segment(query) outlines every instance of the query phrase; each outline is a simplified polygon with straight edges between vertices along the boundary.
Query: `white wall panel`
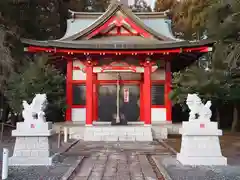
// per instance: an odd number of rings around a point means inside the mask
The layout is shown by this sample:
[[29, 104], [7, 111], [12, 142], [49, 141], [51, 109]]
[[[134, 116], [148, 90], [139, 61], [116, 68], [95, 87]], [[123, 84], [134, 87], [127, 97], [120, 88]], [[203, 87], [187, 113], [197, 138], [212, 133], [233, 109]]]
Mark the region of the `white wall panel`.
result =
[[85, 122], [86, 120], [86, 108], [72, 108], [72, 121], [77, 122]]
[[157, 122], [155, 123], [160, 122], [165, 122], [166, 120], [166, 112], [167, 112], [166, 108], [151, 108], [151, 113], [152, 123]]

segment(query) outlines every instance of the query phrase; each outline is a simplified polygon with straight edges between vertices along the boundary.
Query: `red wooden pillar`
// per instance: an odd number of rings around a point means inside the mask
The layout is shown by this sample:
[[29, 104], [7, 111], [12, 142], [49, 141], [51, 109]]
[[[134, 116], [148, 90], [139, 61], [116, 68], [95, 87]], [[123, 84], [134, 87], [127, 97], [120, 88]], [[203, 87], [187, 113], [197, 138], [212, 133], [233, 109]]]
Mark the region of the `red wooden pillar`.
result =
[[152, 67], [150, 62], [148, 61], [146, 61], [144, 65], [144, 85], [143, 89], [144, 93], [144, 110], [145, 124], [150, 125], [151, 123], [151, 69]]
[[97, 121], [98, 117], [98, 90], [97, 86], [98, 88], [97, 81], [97, 73], [94, 73], [93, 76], [93, 83], [94, 81], [93, 88], [93, 120], [96, 121]]
[[171, 100], [169, 98], [169, 94], [171, 90], [171, 79], [172, 81], [171, 72], [171, 63], [168, 59], [166, 62], [165, 74], [166, 72], [165, 77], [166, 78], [165, 85], [165, 97], [166, 113], [167, 113], [166, 116], [166, 120], [169, 122], [173, 121], [172, 120], [172, 107]]
[[72, 119], [72, 77], [73, 63], [72, 59], [68, 59], [67, 64], [66, 82], [66, 102], [67, 106], [66, 110], [65, 119], [67, 121], [71, 121]]
[[93, 121], [93, 66], [91, 62], [89, 60], [86, 66], [86, 124], [87, 126], [91, 126]]
[[141, 78], [140, 89], [140, 121], [143, 121], [143, 123], [145, 118], [144, 115], [144, 78], [143, 74], [141, 74]]

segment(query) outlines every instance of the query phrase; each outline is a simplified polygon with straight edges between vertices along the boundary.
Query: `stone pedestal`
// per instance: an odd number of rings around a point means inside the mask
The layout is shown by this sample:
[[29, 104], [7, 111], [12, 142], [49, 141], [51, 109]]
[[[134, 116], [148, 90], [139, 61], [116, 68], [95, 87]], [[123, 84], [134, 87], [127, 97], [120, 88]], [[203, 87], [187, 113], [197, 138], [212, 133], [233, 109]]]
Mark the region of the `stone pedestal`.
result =
[[226, 158], [222, 156], [219, 138], [222, 134], [222, 130], [218, 130], [217, 123], [218, 122], [209, 122], [199, 121], [195, 121], [183, 122], [182, 127], [180, 130], [180, 134], [182, 134], [182, 141], [180, 153], [177, 154], [177, 160], [184, 165], [204, 165], [208, 166], [217, 165], [227, 165], [227, 158]]
[[16, 140], [14, 149], [13, 156], [9, 158], [9, 165], [12, 166], [45, 166], [52, 165], [52, 161], [53, 157], [50, 153], [51, 146], [49, 141], [49, 137], [55, 132], [52, 129], [52, 123], [46, 122], [39, 122], [37, 121], [33, 123], [25, 122], [23, 122], [17, 123], [17, 129], [12, 131], [12, 136], [16, 136]]

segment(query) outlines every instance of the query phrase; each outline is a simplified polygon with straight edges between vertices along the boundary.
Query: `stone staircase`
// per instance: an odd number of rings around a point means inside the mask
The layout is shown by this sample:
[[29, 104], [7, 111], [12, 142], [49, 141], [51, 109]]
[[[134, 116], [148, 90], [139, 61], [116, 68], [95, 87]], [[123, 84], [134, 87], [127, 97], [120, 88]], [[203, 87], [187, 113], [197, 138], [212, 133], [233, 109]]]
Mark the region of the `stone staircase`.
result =
[[103, 141], [107, 142], [122, 141], [136, 141], [149, 142], [153, 141], [152, 131], [151, 126], [132, 125], [124, 126], [113, 126], [103, 125], [101, 126], [81, 127], [73, 127], [69, 129], [69, 138], [72, 139], [81, 139], [85, 141]]

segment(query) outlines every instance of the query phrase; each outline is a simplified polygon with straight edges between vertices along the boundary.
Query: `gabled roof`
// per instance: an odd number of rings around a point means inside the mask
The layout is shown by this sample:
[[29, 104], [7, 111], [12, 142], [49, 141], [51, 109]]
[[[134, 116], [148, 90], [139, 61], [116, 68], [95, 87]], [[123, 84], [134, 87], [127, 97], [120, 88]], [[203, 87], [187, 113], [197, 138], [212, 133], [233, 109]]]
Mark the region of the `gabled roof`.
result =
[[[89, 18], [96, 19], [98, 18], [106, 12], [80, 12], [69, 10], [68, 9], [70, 16], [69, 14], [69, 19], [84, 19]], [[163, 18], [168, 19], [167, 12], [168, 11], [164, 11], [162, 12], [135, 12], [134, 14], [141, 19], [144, 18]]]
[[[77, 39], [81, 39], [92, 32], [97, 28], [101, 26], [105, 23], [111, 18], [118, 12], [120, 12], [122, 13], [133, 21], [135, 24], [149, 33], [155, 38], [162, 40], [173, 40], [175, 39], [166, 36], [156, 31], [144, 24], [140, 18], [131, 11], [128, 7], [123, 4], [122, 4], [119, 2], [114, 2], [108, 7], [107, 11], [100, 16], [90, 25], [86, 28], [81, 30], [81, 31], [70, 36], [65, 36], [60, 40], [72, 41]], [[145, 15], [143, 13], [141, 14], [140, 12], [140, 16], [141, 16]]]
[[[144, 24], [146, 26], [168, 38], [177, 40], [174, 36], [171, 30], [171, 20], [169, 19], [168, 18], [164, 12], [150, 12], [146, 13], [134, 13]], [[77, 12], [69, 11], [72, 17], [67, 20], [67, 29], [64, 36], [60, 39], [64, 39], [78, 33], [92, 25], [95, 22], [104, 14], [102, 13], [95, 13], [81, 12]]]
[[[68, 20], [68, 25], [67, 30], [65, 34], [61, 39], [55, 40], [41, 41], [26, 39], [22, 39], [22, 42], [31, 46], [37, 46], [58, 48], [87, 49], [114, 49], [125, 50], [132, 49], [130, 50], [139, 49], [141, 50], [146, 49], [165, 49], [190, 47], [207, 46], [211, 46], [215, 42], [210, 40], [193, 42], [176, 39], [172, 34], [170, 25], [165, 13], [164, 12], [160, 13], [134, 13], [126, 6], [118, 2], [115, 2], [110, 5], [105, 13], [90, 13], [76, 12], [70, 11], [74, 17]], [[139, 28], [151, 36], [145, 37], [139, 35], [129, 36], [127, 37], [115, 35], [113, 36], [96, 36], [92, 39], [92, 35], [89, 39], [88, 35], [94, 32], [98, 29], [103, 28], [107, 25], [110, 27], [108, 23], [110, 22], [111, 18], [116, 18], [119, 14], [130, 19], [133, 25]]]

